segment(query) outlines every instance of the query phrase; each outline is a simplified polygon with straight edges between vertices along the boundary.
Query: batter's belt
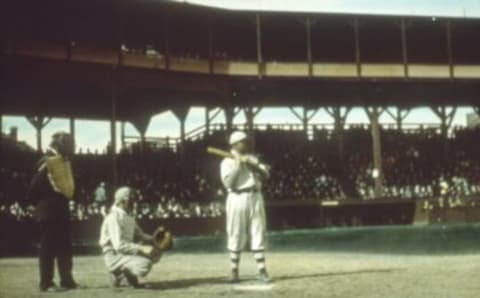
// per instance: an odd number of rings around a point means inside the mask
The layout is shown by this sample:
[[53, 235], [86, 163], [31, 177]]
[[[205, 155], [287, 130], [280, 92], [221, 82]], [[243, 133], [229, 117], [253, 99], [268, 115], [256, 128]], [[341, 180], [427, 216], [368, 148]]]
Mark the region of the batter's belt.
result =
[[253, 193], [259, 193], [260, 191], [260, 189], [256, 187], [249, 187], [249, 188], [233, 190], [230, 191], [231, 193], [236, 194]]

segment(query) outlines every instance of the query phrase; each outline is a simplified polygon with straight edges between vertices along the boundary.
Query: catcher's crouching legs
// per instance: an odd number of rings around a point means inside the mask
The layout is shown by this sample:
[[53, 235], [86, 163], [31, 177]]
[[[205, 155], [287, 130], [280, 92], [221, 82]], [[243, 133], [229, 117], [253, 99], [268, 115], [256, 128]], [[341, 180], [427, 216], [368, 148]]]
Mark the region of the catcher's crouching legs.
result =
[[129, 272], [137, 277], [143, 277], [147, 275], [150, 271], [152, 267], [152, 266], [155, 262], [153, 258], [149, 258], [144, 256], [140, 256], [134, 255], [136, 256], [129, 256], [127, 261], [123, 267], [124, 270]]
[[150, 271], [153, 265], [160, 259], [160, 255], [151, 258], [143, 256], [135, 255], [126, 255], [116, 254], [109, 252], [105, 254], [105, 262], [110, 273], [111, 277], [112, 286], [115, 287], [121, 286], [123, 278], [125, 278], [129, 285], [135, 287], [141, 287], [137, 278], [146, 276]]
[[139, 288], [143, 287], [138, 281], [138, 277], [145, 277], [150, 271], [154, 263], [159, 260], [159, 257], [155, 257], [155, 259], [143, 256], [130, 256], [128, 260], [123, 267], [123, 273], [127, 281], [131, 286], [135, 288]]

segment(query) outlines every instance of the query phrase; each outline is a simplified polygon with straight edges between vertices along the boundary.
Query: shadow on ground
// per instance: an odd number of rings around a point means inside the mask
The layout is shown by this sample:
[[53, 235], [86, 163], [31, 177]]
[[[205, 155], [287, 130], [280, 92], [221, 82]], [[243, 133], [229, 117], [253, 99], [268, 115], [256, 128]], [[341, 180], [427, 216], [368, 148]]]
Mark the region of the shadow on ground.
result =
[[226, 278], [222, 276], [223, 277], [214, 277], [196, 278], [180, 279], [176, 280], [160, 281], [149, 282], [148, 284], [150, 289], [155, 290], [162, 290], [183, 289], [202, 285], [203, 286], [219, 284], [226, 284]]
[[[206, 286], [228, 284], [226, 277], [216, 277], [194, 278], [164, 281], [149, 282], [149, 288], [153, 290], [167, 290], [184, 289], [199, 286]], [[402, 270], [401, 268], [387, 268], [383, 269], [367, 269], [351, 271], [334, 272], [330, 272], [307, 274], [291, 275], [275, 276], [272, 283], [290, 280], [297, 280], [313, 278], [333, 276], [342, 276], [364, 274], [387, 273], [391, 273]], [[245, 283], [255, 281], [254, 277], [249, 279], [244, 279], [239, 283]]]
[[399, 268], [392, 268], [390, 269], [366, 269], [353, 271], [335, 272], [327, 272], [314, 274], [294, 275], [289, 275], [276, 277], [275, 276], [274, 281], [278, 281], [295, 280], [313, 278], [321, 277], [336, 276], [342, 276], [362, 274], [386, 273], [391, 273], [402, 270], [404, 269]]

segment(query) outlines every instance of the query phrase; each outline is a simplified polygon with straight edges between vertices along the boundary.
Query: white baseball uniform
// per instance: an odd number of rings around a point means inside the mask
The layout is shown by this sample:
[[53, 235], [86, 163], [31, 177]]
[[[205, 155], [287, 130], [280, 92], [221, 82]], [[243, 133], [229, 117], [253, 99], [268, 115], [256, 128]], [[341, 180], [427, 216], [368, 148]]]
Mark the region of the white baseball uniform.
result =
[[105, 218], [101, 228], [101, 233], [99, 243], [102, 248], [104, 259], [107, 269], [111, 272], [128, 269], [133, 274], [137, 276], [145, 276], [151, 269], [152, 265], [159, 261], [160, 257], [153, 258], [149, 258], [145, 256], [139, 255], [141, 245], [134, 242], [134, 238], [138, 237], [144, 240], [151, 240], [151, 236], [145, 234], [135, 221], [135, 219], [119, 207], [113, 206], [110, 212]]
[[[252, 251], [263, 251], [265, 247], [266, 220], [263, 196], [261, 192], [262, 184], [260, 174], [254, 171], [247, 165], [231, 158], [225, 158], [221, 164], [221, 179], [228, 192], [226, 204], [226, 226], [228, 237], [228, 249], [233, 252], [239, 252], [243, 250], [248, 240], [250, 240], [250, 247]], [[259, 163], [258, 168], [268, 177], [268, 168], [264, 165]]]

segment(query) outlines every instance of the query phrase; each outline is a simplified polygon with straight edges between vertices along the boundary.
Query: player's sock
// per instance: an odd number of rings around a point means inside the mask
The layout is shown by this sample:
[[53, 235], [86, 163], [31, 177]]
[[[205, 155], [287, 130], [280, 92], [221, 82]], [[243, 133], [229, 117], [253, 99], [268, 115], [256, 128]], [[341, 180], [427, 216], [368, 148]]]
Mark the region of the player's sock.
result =
[[230, 256], [231, 266], [232, 270], [238, 270], [240, 259], [240, 252], [230, 252]]
[[265, 271], [266, 269], [265, 259], [264, 252], [262, 251], [258, 251], [254, 253], [254, 257], [256, 261], [259, 271]]

